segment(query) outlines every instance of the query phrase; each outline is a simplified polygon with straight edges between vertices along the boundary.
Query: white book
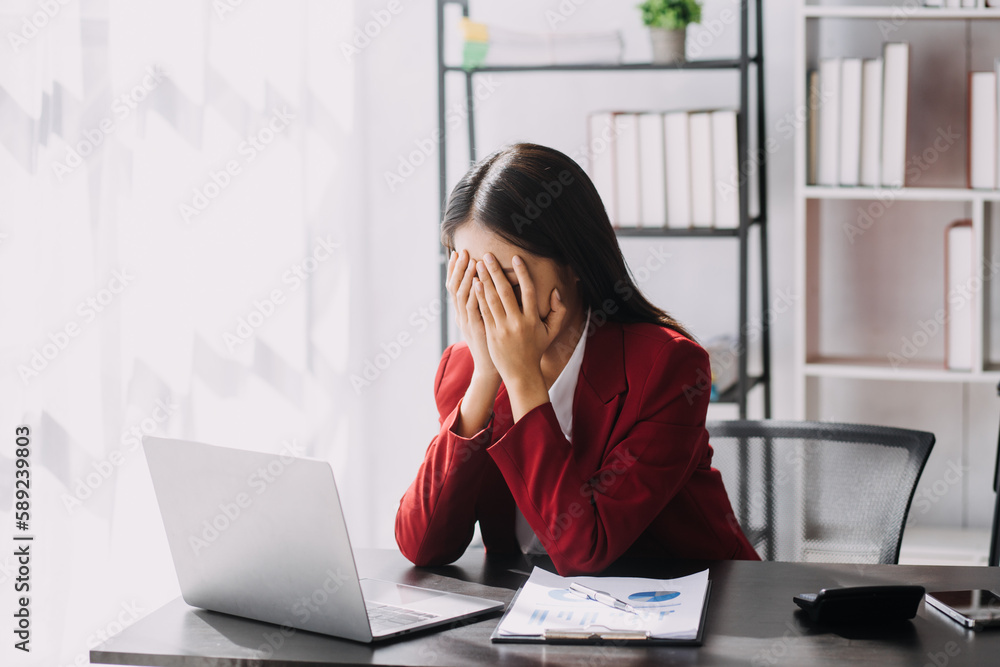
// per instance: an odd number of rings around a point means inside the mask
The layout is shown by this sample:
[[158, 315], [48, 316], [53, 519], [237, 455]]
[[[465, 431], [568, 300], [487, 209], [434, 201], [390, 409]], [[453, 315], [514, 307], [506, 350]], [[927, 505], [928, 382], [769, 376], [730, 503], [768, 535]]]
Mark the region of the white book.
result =
[[807, 183], [814, 186], [817, 182], [819, 125], [820, 101], [820, 86], [818, 70], [812, 70], [809, 75], [808, 84], [808, 123], [807, 127], [808, 141], [807, 164]]
[[692, 227], [712, 227], [714, 220], [714, 210], [712, 143], [711, 112], [696, 112], [690, 114], [689, 120], [690, 136], [690, 162]]
[[614, 118], [616, 136], [615, 145], [615, 180], [617, 196], [618, 227], [635, 227], [639, 224], [640, 212], [639, 151], [639, 134], [636, 114], [628, 113], [615, 113]]
[[908, 89], [909, 45], [905, 43], [888, 43], [884, 47], [882, 147], [881, 166], [882, 175], [881, 185], [893, 187], [902, 187], [904, 183], [906, 154], [907, 101]]
[[994, 72], [996, 84], [995, 85], [997, 96], [995, 103], [998, 116], [998, 124], [996, 128], [996, 132], [994, 150], [996, 157], [995, 172], [996, 182], [993, 187], [1000, 189], [1000, 58], [996, 58], [994, 66], [995, 70]]
[[973, 285], [974, 269], [972, 224], [968, 221], [959, 221], [950, 225], [946, 232], [946, 306], [947, 310], [946, 333], [946, 367], [950, 369], [965, 370], [972, 370], [973, 299], [969, 298], [969, 286]]
[[603, 202], [609, 218], [613, 225], [617, 217], [617, 209], [614, 182], [614, 162], [613, 157], [615, 149], [613, 114], [609, 113], [591, 113], [588, 118], [588, 139], [589, 175]]
[[817, 182], [822, 185], [839, 185], [839, 169], [840, 95], [841, 61], [838, 57], [829, 59], [821, 59], [819, 81], [820, 86], [819, 139]]
[[862, 83], [861, 145], [859, 183], [865, 186], [878, 186], [880, 181], [881, 126], [882, 118], [882, 88], [883, 62], [881, 58], [865, 60], [863, 64]]
[[859, 185], [860, 169], [862, 69], [862, 61], [858, 58], [850, 58], [842, 60], [841, 75], [841, 105], [840, 118], [841, 122], [839, 164], [839, 183], [845, 186], [855, 186]]
[[711, 113], [714, 201], [714, 226], [718, 228], [735, 228], [739, 226], [739, 183], [737, 133], [737, 115], [735, 110], [718, 110]]
[[973, 72], [969, 74], [970, 118], [969, 145], [969, 188], [992, 189], [996, 187], [997, 156], [996, 135], [997, 107], [996, 74], [992, 72]]
[[667, 226], [671, 228], [689, 228], [691, 224], [690, 140], [689, 117], [688, 112], [673, 112], [664, 114], [664, 144], [667, 190]]
[[645, 113], [638, 116], [639, 132], [639, 151], [641, 207], [640, 224], [644, 227], [662, 227], [666, 225], [666, 180], [664, 146], [664, 123], [662, 113]]

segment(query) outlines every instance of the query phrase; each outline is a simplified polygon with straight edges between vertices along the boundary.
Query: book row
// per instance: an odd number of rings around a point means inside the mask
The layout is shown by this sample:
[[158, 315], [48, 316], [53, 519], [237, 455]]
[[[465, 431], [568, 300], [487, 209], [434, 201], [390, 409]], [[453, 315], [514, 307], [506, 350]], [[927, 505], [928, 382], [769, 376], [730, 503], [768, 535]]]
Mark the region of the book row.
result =
[[908, 43], [885, 43], [882, 57], [869, 59], [853, 58], [825, 58], [820, 60], [819, 68], [809, 73], [809, 107], [807, 183], [831, 186], [876, 186], [903, 187], [905, 173], [909, 47]]
[[617, 227], [718, 228], [735, 228], [739, 226], [739, 182], [737, 132], [737, 111], [730, 109], [715, 110], [632, 113], [628, 112], [602, 112], [588, 116], [588, 172], [604, 202], [612, 224]]

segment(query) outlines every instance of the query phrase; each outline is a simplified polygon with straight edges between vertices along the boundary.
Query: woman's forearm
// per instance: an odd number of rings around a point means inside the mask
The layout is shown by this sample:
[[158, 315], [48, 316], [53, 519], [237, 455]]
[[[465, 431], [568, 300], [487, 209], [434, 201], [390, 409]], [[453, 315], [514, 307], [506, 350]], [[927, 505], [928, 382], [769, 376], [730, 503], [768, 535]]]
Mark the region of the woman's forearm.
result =
[[454, 426], [454, 432], [461, 437], [470, 438], [483, 429], [489, 421], [500, 385], [501, 380], [498, 374], [494, 377], [479, 377], [474, 374], [460, 406], [459, 416]]

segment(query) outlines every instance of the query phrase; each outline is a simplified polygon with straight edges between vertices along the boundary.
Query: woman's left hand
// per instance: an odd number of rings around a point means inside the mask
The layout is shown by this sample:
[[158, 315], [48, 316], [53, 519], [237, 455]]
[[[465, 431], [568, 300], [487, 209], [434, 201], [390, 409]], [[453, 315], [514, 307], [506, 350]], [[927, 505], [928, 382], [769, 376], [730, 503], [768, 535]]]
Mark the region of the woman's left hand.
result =
[[474, 282], [474, 290], [479, 302], [485, 325], [487, 344], [491, 357], [512, 398], [515, 392], [533, 390], [536, 394], [539, 384], [548, 397], [541, 369], [541, 357], [559, 332], [567, 311], [555, 288], [548, 297], [552, 309], [543, 321], [539, 315], [535, 287], [525, 262], [515, 255], [511, 260], [518, 280], [523, 308], [518, 303], [513, 288], [492, 253], [486, 253], [477, 266], [478, 277]]

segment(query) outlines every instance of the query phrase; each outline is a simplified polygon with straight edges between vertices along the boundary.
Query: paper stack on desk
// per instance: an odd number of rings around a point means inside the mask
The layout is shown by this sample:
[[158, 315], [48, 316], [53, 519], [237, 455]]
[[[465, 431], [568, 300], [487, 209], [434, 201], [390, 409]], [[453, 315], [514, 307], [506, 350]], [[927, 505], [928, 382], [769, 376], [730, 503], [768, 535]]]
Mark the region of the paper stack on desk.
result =
[[[577, 577], [561, 577], [536, 566], [494, 633], [498, 639], [546, 638], [565, 633], [596, 636], [620, 633], [638, 633], [649, 639], [693, 640], [698, 636], [709, 583], [708, 569], [682, 578], [665, 580], [642, 578], [581, 576]], [[613, 608], [595, 600], [583, 598], [569, 588], [573, 582], [608, 593], [633, 607], [636, 613]]]

